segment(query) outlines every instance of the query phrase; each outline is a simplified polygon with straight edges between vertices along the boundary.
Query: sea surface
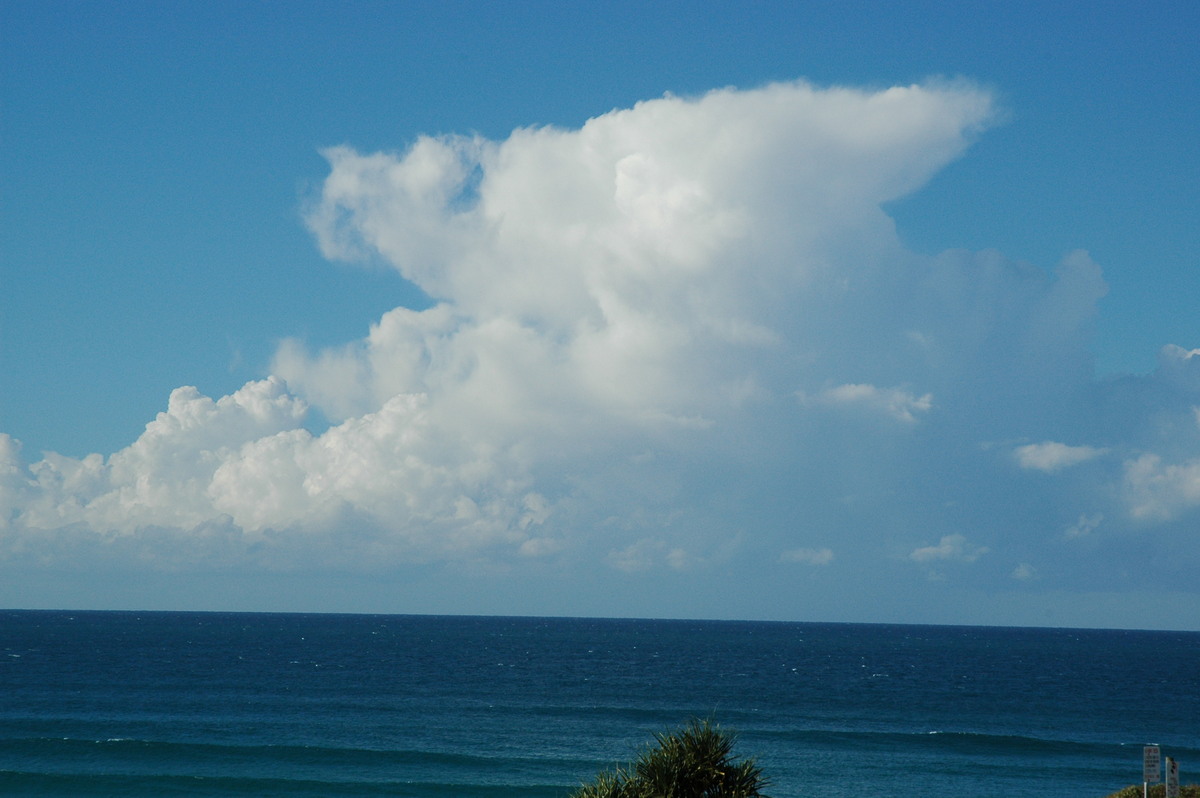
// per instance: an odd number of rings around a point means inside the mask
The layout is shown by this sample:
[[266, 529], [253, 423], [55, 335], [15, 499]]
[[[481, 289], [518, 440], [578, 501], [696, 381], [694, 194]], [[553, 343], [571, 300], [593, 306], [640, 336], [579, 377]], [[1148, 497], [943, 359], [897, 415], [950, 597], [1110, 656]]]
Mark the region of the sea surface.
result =
[[859, 796], [1098, 798], [1141, 779], [1142, 746], [1149, 741], [1180, 762], [1185, 784], [1200, 778], [1200, 633], [799, 623], [290, 614], [0, 611], [0, 795], [188, 796], [563, 796], [602, 769], [630, 759], [657, 733], [701, 717], [738, 732], [738, 752], [759, 761], [777, 798]]

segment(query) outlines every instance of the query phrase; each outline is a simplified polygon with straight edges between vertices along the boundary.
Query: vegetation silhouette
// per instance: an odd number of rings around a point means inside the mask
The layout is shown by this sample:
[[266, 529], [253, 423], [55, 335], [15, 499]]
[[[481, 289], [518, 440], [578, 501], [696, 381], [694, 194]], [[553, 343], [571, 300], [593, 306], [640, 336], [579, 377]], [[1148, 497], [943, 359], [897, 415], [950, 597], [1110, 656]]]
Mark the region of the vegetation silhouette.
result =
[[[1106, 797], [1108, 798], [1143, 798], [1143, 784], [1137, 784], [1128, 786]], [[1200, 785], [1180, 785], [1180, 798], [1200, 798]], [[1149, 785], [1148, 792], [1149, 798], [1165, 798], [1165, 787], [1163, 783]]]
[[734, 735], [707, 721], [694, 720], [681, 730], [656, 734], [656, 745], [646, 747], [632, 764], [599, 773], [594, 781], [579, 787], [570, 798], [768, 798], [762, 791], [769, 784], [752, 759], [738, 759], [733, 756]]

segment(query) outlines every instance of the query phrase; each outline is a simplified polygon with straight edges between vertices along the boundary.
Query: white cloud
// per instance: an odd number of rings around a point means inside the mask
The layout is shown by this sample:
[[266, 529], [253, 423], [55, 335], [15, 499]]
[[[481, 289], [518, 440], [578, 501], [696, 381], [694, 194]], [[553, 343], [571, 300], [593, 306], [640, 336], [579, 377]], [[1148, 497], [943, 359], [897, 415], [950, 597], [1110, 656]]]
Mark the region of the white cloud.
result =
[[1020, 446], [1014, 450], [1014, 456], [1021, 468], [1038, 470], [1051, 473], [1088, 461], [1106, 453], [1107, 449], [1088, 446], [1072, 446], [1057, 442], [1048, 441], [1042, 443]]
[[30, 484], [20, 455], [21, 443], [7, 434], [0, 433], [0, 531], [6, 531], [10, 526], [14, 518], [22, 512], [26, 502]]
[[609, 565], [619, 570], [629, 573], [648, 571], [657, 564], [666, 548], [666, 544], [662, 540], [649, 538], [639, 540], [620, 550], [610, 551], [606, 559]]
[[1195, 368], [1191, 362], [1194, 358], [1200, 363], [1200, 348], [1191, 350], [1172, 344], [1168, 344], [1160, 352], [1160, 363], [1173, 369], [1181, 371], [1189, 367]]
[[[907, 424], [915, 423], [918, 417], [914, 414], [927, 413], [933, 406], [933, 395], [928, 393], [919, 396], [898, 388], [890, 388], [882, 389], [870, 384], [844, 384], [825, 390], [815, 397], [816, 402], [831, 406], [860, 407]], [[802, 401], [808, 401], [802, 392], [800, 396]]]
[[696, 566], [700, 562], [690, 552], [681, 547], [674, 547], [667, 552], [666, 561], [669, 567], [675, 570], [682, 571]]
[[950, 534], [942, 537], [937, 545], [922, 547], [916, 549], [909, 554], [909, 559], [922, 563], [938, 561], [959, 561], [969, 563], [990, 552], [988, 548], [971, 546], [962, 534]]
[[[497, 142], [475, 137], [422, 137], [401, 153], [328, 149], [330, 173], [305, 218], [327, 257], [382, 260], [432, 297], [432, 307], [384, 312], [363, 339], [315, 351], [296, 339], [280, 344], [269, 377], [216, 400], [182, 387], [134, 444], [109, 456], [24, 458], [17, 442], [0, 435], [0, 524], [6, 549], [83, 532], [174, 562], [219, 540], [301, 566], [334, 553], [346, 564], [444, 560], [598, 563], [629, 571], [696, 571], [753, 552], [783, 552], [780, 560], [829, 565], [833, 549], [786, 549], [798, 518], [840, 534], [838, 547], [870, 555], [881, 533], [941, 540], [909, 554], [913, 562], [972, 561], [988, 551], [947, 530], [1004, 528], [1032, 537], [1024, 520], [1038, 510], [1006, 493], [1019, 475], [979, 454], [979, 440], [1044, 440], [1013, 452], [1021, 467], [1052, 471], [1093, 459], [1109, 485], [1124, 480], [1127, 509], [1068, 479], [1048, 481], [1040, 510], [1083, 505], [1110, 519], [1170, 520], [1199, 502], [1200, 433], [1194, 408], [1200, 360], [1191, 349], [1167, 348], [1155, 375], [1097, 384], [1091, 371], [1090, 322], [1107, 286], [1086, 252], [1071, 252], [1050, 272], [988, 252], [922, 256], [906, 251], [881, 205], [914, 190], [964, 149], [993, 113], [990, 94], [965, 84], [930, 84], [867, 92], [786, 82], [751, 91], [721, 90], [696, 98], [664, 97], [598, 116], [577, 129], [528, 128]], [[1122, 458], [1100, 458], [1108, 449], [1062, 444], [1058, 440], [1105, 440]], [[327, 430], [305, 428], [309, 406], [333, 423]]]
[[830, 564], [834, 558], [834, 552], [829, 548], [799, 548], [783, 552], [780, 556], [780, 561], [799, 563], [816, 566], [822, 566]]
[[1170, 520], [1200, 505], [1200, 458], [1174, 464], [1164, 463], [1161, 457], [1155, 454], [1147, 453], [1125, 463], [1125, 490], [1132, 517], [1143, 521]]
[[534, 558], [548, 557], [563, 551], [564, 545], [561, 540], [550, 538], [530, 538], [522, 543], [518, 551], [522, 556]]
[[1073, 525], [1067, 528], [1064, 533], [1067, 538], [1079, 538], [1089, 535], [1098, 528], [1104, 519], [1103, 513], [1096, 513], [1092, 514], [1081, 514], [1077, 522]]
[[672, 545], [672, 536], [641, 538], [620, 549], [611, 549], [603, 559], [608, 566], [627, 573], [658, 571], [665, 569], [678, 572], [705, 570], [716, 564], [726, 562], [737, 545], [737, 538], [718, 542], [710, 551], [701, 552], [683, 545]]
[[968, 136], [990, 113], [988, 96], [970, 89], [903, 88], [875, 94], [780, 83], [753, 92], [717, 91], [693, 101], [669, 97], [592, 119], [581, 130], [521, 129], [501, 143], [456, 138], [422, 139], [401, 156], [329, 150], [332, 173], [308, 220], [328, 255], [349, 257], [376, 251], [442, 304], [426, 312], [393, 311], [361, 346], [308, 355], [293, 341], [281, 349], [274, 370], [336, 419], [373, 409], [398, 391], [467, 391], [512, 401], [492, 414], [503, 424], [539, 412], [623, 414], [633, 420], [696, 419], [727, 396], [745, 396], [748, 376], [731, 367], [749, 350], [780, 347], [793, 309], [777, 302], [830, 265], [829, 250], [852, 240], [892, 245], [877, 203], [909, 191], [964, 147]]
[[79, 460], [50, 454], [28, 469], [32, 479], [25, 487], [30, 499], [19, 508], [19, 525], [32, 529], [52, 529], [79, 524], [100, 532], [126, 534], [141, 527], [193, 528], [221, 514], [208, 496], [214, 473], [243, 447], [261, 445], [280, 434], [297, 429], [307, 410], [304, 402], [288, 394], [282, 380], [272, 378], [247, 384], [239, 391], [215, 401], [189, 386], [173, 390], [166, 411], [158, 414], [134, 443], [105, 460], [97, 453]]
[[1030, 581], [1037, 577], [1036, 569], [1028, 563], [1022, 563], [1015, 567], [1011, 575], [1012, 578], [1019, 581]]

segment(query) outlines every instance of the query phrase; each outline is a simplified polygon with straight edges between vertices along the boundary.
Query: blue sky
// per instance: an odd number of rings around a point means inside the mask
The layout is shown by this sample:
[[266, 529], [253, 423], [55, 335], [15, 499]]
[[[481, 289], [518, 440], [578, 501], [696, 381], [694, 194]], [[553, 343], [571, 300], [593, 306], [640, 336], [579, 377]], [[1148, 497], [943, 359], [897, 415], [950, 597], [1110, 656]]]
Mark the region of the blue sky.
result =
[[1200, 500], [1199, 226], [1200, 12], [1193, 3], [770, 4], [74, 4], [2, 2], [0, 16], [0, 387], [0, 605], [644, 615], [1197, 628]]

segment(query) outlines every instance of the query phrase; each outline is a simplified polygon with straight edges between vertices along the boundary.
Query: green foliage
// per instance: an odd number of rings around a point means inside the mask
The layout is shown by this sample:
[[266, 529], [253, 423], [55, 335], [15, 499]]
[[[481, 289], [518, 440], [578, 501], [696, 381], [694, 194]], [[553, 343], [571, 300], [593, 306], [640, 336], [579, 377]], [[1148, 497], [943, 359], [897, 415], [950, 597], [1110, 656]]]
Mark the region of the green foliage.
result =
[[678, 732], [656, 734], [657, 745], [647, 747], [635, 761], [627, 767], [600, 773], [592, 783], [585, 785], [572, 794], [572, 798], [766, 798], [761, 791], [768, 784], [753, 760], [736, 760], [733, 755], [734, 736], [707, 721], [693, 721]]
[[[1143, 798], [1143, 785], [1137, 784], [1128, 786], [1112, 794], [1106, 798]], [[1200, 785], [1180, 785], [1180, 798], [1200, 798]], [[1149, 798], [1165, 798], [1165, 787], [1163, 783], [1149, 785]]]

